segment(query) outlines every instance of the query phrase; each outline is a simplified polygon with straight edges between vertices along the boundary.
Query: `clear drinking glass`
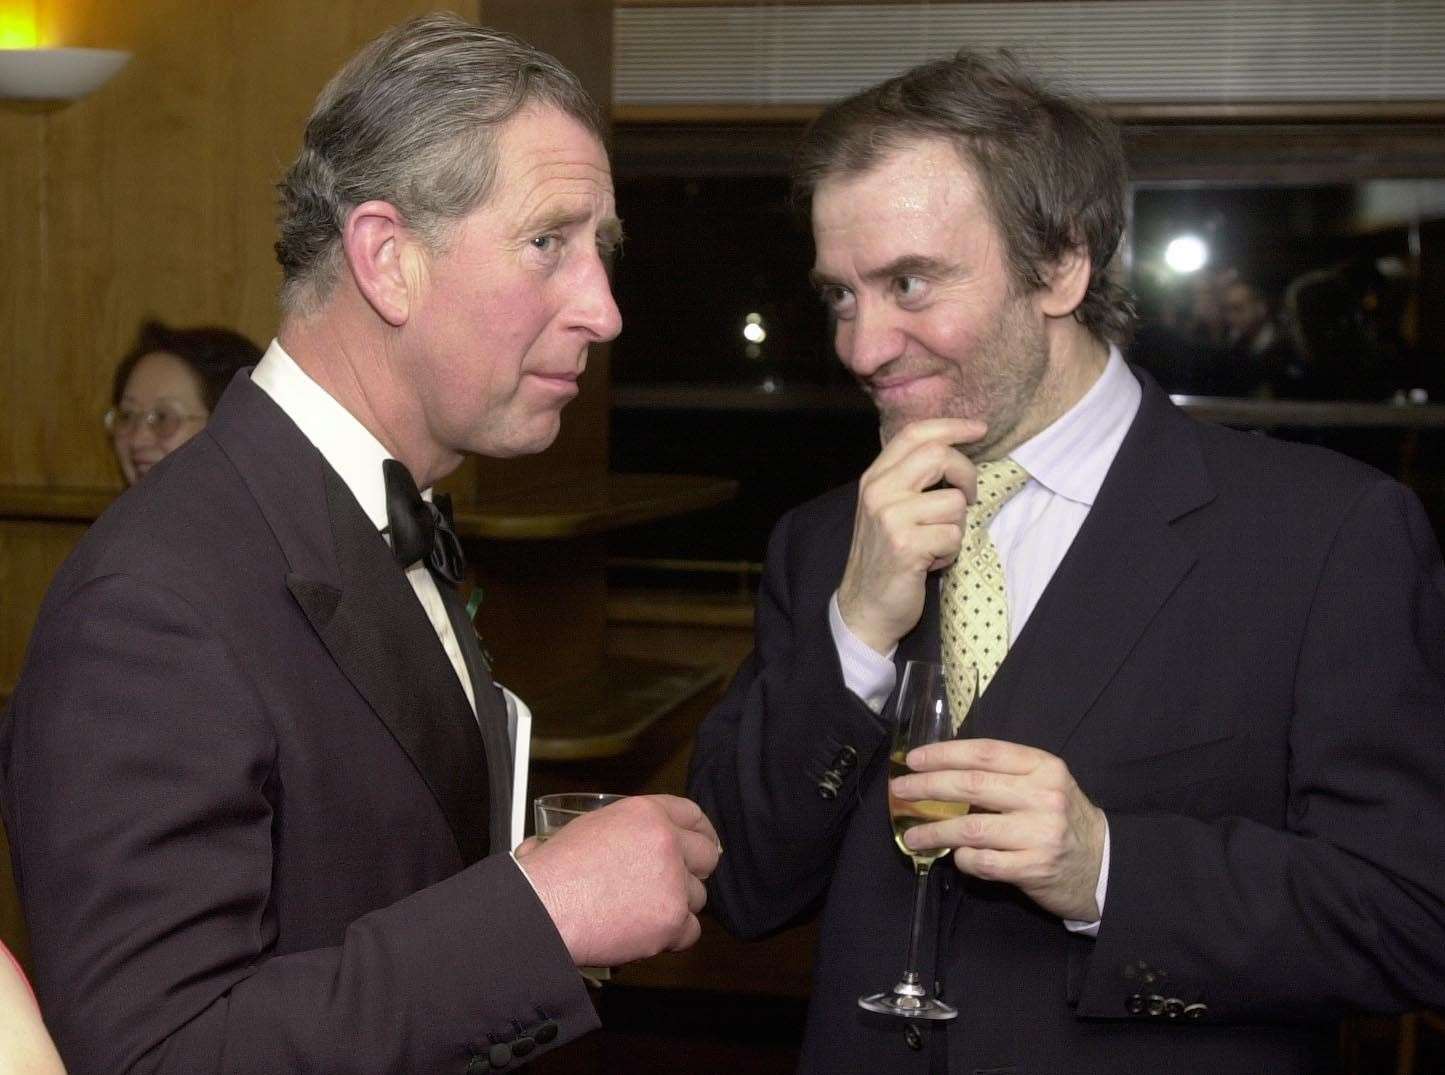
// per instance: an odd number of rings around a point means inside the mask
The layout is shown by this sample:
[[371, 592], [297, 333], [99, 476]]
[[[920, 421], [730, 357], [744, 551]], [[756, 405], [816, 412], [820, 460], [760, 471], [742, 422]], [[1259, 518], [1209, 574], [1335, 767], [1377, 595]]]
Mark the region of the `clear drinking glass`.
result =
[[543, 842], [564, 825], [579, 816], [618, 801], [624, 797], [618, 794], [585, 792], [581, 793], [562, 793], [539, 796], [533, 801], [536, 839]]
[[[904, 976], [890, 991], [860, 997], [858, 1003], [865, 1010], [912, 1019], [947, 1020], [956, 1017], [958, 1010], [932, 996], [920, 980], [917, 967], [919, 941], [930, 869], [934, 861], [948, 853], [947, 848], [922, 852], [913, 850], [903, 842], [903, 834], [916, 825], [956, 817], [968, 812], [968, 803], [928, 800], [910, 802], [888, 795], [888, 804], [894, 840], [899, 849], [911, 860], [915, 873], [915, 894]], [[929, 743], [951, 739], [954, 735], [942, 665], [934, 662], [907, 661], [896, 705], [889, 765], [889, 779], [908, 773], [905, 757], [912, 749]]]

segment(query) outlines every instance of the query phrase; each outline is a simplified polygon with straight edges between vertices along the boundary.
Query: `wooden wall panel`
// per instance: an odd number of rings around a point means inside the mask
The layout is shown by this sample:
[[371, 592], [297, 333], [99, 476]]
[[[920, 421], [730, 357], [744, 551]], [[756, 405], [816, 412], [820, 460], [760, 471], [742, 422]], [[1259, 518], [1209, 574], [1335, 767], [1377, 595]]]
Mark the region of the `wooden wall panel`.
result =
[[30, 610], [28, 617], [0, 615], [0, 695], [8, 694], [17, 680], [34, 611], [38, 609], [52, 576], [87, 528], [78, 524], [27, 522], [6, 522], [0, 529], [0, 599], [5, 607]]
[[[7, 112], [0, 120], [7, 151], [0, 165], [0, 189], [27, 211], [9, 218], [23, 243], [28, 227], [44, 236], [37, 256], [0, 263], [0, 291], [19, 316], [6, 322], [3, 380], [11, 406], [23, 405], [17, 428], [0, 443], [0, 481], [30, 485], [94, 486], [116, 483], [115, 469], [97, 421], [105, 408], [112, 365], [147, 313], [180, 323], [214, 322], [236, 327], [264, 344], [275, 326], [274, 183], [295, 152], [304, 118], [322, 83], [358, 45], [397, 20], [444, 5], [416, 0], [362, 0], [340, 5], [299, 5], [276, 0], [231, 4], [187, 4], [162, 0], [118, 4], [105, 0], [41, 0], [42, 39], [57, 43], [124, 48], [135, 54], [129, 66], [95, 95], [61, 109], [42, 113]], [[465, 15], [475, 15], [474, 2], [451, 5]]]

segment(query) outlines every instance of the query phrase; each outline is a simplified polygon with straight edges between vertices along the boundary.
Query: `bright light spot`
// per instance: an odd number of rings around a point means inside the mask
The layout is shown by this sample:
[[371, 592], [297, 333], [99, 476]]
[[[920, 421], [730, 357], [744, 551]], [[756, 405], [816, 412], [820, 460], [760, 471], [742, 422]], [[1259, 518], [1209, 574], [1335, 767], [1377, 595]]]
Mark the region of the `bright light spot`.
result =
[[39, 47], [38, 16], [34, 0], [0, 0], [0, 48], [11, 49], [27, 49]]
[[1208, 250], [1204, 242], [1196, 236], [1187, 235], [1176, 238], [1169, 242], [1164, 255], [1165, 263], [1175, 272], [1183, 274], [1192, 273], [1202, 268], [1208, 258]]
[[762, 321], [761, 315], [755, 312], [751, 312], [745, 316], [745, 322], [750, 325], [760, 325]]
[[755, 344], [763, 342], [766, 338], [766, 332], [760, 324], [750, 322], [743, 327], [743, 337], [750, 342]]
[[11, 23], [0, 17], [0, 49], [32, 49], [38, 47], [37, 35], [34, 26], [18, 22]]

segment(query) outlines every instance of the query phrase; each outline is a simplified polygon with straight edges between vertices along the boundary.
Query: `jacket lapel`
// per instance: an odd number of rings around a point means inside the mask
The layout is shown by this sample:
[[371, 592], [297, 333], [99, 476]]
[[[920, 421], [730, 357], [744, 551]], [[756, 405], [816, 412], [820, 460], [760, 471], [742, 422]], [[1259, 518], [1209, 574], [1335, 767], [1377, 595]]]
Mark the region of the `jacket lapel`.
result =
[[413, 590], [390, 556], [385, 541], [367, 519], [340, 478], [327, 467], [326, 498], [340, 574], [339, 587], [291, 573], [286, 583], [335, 661], [410, 758], [445, 814], [463, 859], [468, 864], [485, 856], [489, 847], [489, 774], [480, 733], [454, 672]]
[[403, 749], [434, 796], [454, 836], [463, 862], [469, 864], [487, 854], [489, 843], [489, 777], [482, 739], [454, 671], [405, 576], [396, 566], [385, 543], [339, 477], [278, 406], [241, 371], [225, 393], [203, 435], [213, 437], [246, 482], [291, 568], [285, 583], [338, 666]]

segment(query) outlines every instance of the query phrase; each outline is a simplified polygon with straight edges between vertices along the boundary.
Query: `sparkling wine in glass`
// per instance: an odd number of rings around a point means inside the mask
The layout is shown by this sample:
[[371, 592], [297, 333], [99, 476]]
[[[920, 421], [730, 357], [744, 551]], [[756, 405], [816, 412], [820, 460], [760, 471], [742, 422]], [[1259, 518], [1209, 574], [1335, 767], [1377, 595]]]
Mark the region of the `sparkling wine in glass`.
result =
[[[915, 875], [915, 894], [904, 976], [890, 991], [859, 997], [859, 1006], [870, 1011], [912, 1019], [949, 1020], [957, 1016], [957, 1010], [932, 996], [921, 982], [917, 968], [919, 942], [930, 868], [935, 861], [949, 852], [946, 848], [924, 851], [913, 850], [904, 843], [904, 834], [917, 825], [959, 816], [968, 812], [968, 803], [937, 800], [905, 801], [888, 794], [888, 805], [895, 844], [912, 862]], [[939, 663], [914, 660], [906, 664], [895, 710], [889, 765], [889, 780], [909, 772], [905, 759], [912, 749], [930, 743], [950, 739], [954, 735], [943, 668]]]

